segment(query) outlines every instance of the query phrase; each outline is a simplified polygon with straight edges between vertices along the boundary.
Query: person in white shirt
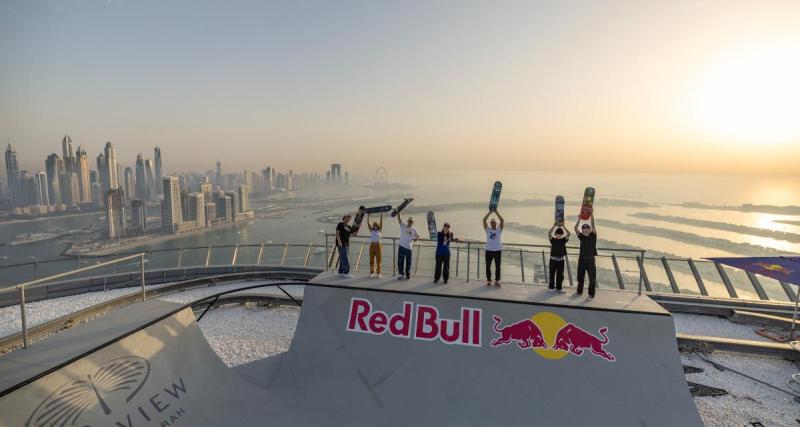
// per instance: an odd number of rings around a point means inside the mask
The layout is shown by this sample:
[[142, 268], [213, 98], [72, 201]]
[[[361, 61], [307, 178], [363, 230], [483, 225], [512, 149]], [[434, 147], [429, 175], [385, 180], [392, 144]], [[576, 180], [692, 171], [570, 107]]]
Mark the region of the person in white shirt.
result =
[[489, 211], [483, 219], [483, 226], [486, 232], [485, 260], [486, 270], [486, 286], [491, 286], [491, 263], [495, 262], [495, 286], [500, 287], [501, 267], [501, 258], [502, 246], [501, 239], [504, 226], [504, 220], [497, 210], [493, 211], [497, 216], [499, 220], [499, 227], [496, 219], [492, 218], [487, 226], [487, 220], [493, 212]]
[[398, 212], [397, 217], [400, 228], [400, 233], [398, 255], [398, 271], [400, 275], [397, 279], [410, 279], [410, 274], [412, 258], [412, 242], [417, 241], [420, 236], [417, 231], [413, 226], [414, 221], [412, 217], [408, 217], [407, 222], [404, 224], [399, 213]]
[[[381, 278], [381, 269], [382, 253], [381, 238], [383, 214], [381, 212], [380, 222], [374, 222], [370, 227], [370, 235], [369, 240], [370, 244], [369, 251], [370, 273], [370, 278], [374, 277]], [[370, 224], [370, 218], [368, 214], [367, 219], [367, 223]]]

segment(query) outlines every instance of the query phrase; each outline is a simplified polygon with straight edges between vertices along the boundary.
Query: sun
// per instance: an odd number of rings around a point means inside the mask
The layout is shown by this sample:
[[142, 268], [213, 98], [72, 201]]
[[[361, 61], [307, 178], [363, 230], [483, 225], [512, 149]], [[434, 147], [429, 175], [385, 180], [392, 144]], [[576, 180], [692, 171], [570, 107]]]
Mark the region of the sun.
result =
[[784, 143], [800, 139], [800, 42], [794, 45], [778, 44], [755, 46], [728, 53], [706, 69], [702, 74], [692, 92], [692, 120], [699, 129], [708, 136], [726, 143], [765, 144]]

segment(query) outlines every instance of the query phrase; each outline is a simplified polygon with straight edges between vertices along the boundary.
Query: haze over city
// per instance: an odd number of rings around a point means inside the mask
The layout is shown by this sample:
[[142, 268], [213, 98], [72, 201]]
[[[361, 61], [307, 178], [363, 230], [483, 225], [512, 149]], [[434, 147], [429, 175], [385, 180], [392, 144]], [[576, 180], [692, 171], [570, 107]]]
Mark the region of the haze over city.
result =
[[324, 171], [332, 161], [343, 161], [351, 171], [368, 174], [381, 164], [398, 173], [445, 167], [449, 170], [513, 170], [724, 173], [797, 176], [800, 136], [797, 104], [800, 94], [800, 5], [797, 1], [672, 3], [627, 1], [605, 2], [541, 2], [495, 3], [223, 2], [44, 1], [0, 4], [0, 59], [4, 65], [0, 80], [0, 136], [11, 139], [19, 151], [22, 168], [39, 170], [46, 155], [57, 150], [64, 134], [96, 155], [107, 141], [113, 141], [123, 164], [132, 164], [137, 153], [159, 145], [169, 156], [168, 171], [207, 170], [221, 157], [228, 169], [260, 169], [265, 161], [288, 169]]

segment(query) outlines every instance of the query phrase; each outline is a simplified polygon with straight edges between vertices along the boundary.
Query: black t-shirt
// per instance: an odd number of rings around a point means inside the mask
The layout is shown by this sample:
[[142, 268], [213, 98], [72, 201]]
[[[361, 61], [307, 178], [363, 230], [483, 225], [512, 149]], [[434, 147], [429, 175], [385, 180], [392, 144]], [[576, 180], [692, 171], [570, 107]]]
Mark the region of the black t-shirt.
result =
[[550, 237], [551, 249], [550, 256], [559, 258], [566, 256], [566, 244], [569, 238], [564, 238], [558, 239]]
[[584, 258], [592, 257], [597, 255], [596, 245], [597, 239], [596, 233], [593, 232], [587, 236], [581, 233], [577, 234], [580, 241], [580, 250], [579, 257]]
[[337, 226], [336, 230], [339, 234], [339, 238], [343, 246], [349, 246], [349, 239], [351, 232], [351, 227], [343, 222], [340, 222]]

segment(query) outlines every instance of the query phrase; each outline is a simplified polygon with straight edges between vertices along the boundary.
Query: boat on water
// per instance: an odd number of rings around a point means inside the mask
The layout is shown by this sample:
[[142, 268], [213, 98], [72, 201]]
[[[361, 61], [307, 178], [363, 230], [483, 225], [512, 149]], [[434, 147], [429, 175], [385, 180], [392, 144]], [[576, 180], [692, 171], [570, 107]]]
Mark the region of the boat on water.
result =
[[15, 235], [9, 245], [12, 246], [27, 244], [51, 240], [56, 239], [62, 236], [62, 234], [53, 233], [49, 232], [43, 232], [39, 233], [23, 233]]

